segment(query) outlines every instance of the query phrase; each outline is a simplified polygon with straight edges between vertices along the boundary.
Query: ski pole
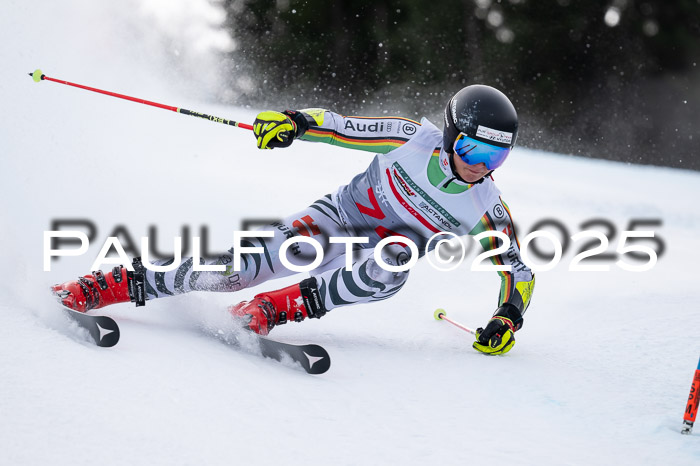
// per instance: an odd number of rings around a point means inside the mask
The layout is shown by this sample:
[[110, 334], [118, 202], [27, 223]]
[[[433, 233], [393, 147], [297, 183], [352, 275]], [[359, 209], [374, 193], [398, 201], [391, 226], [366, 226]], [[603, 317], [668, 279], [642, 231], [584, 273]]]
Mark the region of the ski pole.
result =
[[692, 431], [693, 426], [698, 410], [698, 406], [700, 403], [700, 360], [698, 366], [695, 372], [689, 395], [686, 409], [684, 415], [683, 427], [680, 433], [689, 435]]
[[461, 324], [447, 317], [445, 310], [440, 308], [434, 312], [434, 318], [437, 320], [444, 320], [461, 329], [471, 334], [476, 335], [476, 331]]
[[185, 115], [189, 115], [232, 126], [234, 126], [250, 130], [253, 129], [252, 125], [242, 123], [182, 108], [162, 104], [138, 98], [103, 90], [49, 77], [43, 74], [41, 70], [37, 69], [32, 73], [28, 73], [33, 79], [37, 83], [43, 80], [50, 81], [75, 87], [123, 99], [172, 111]]

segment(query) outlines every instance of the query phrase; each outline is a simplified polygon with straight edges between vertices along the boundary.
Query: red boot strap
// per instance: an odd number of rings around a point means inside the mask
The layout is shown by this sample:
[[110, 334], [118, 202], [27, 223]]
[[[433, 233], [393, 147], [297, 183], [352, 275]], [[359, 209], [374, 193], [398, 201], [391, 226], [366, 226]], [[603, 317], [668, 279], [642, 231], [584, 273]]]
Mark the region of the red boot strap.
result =
[[101, 290], [107, 290], [109, 287], [105, 278], [104, 274], [101, 270], [97, 270], [92, 272], [93, 276], [95, 277], [97, 282], [100, 287]]
[[85, 307], [87, 311], [99, 306], [100, 302], [100, 296], [99, 292], [96, 288], [93, 281], [88, 279], [84, 277], [79, 277], [78, 282], [83, 292], [86, 302]]
[[112, 275], [115, 282], [116, 283], [121, 283], [123, 278], [122, 277], [122, 267], [120, 266], [116, 266], [113, 268]]
[[277, 320], [277, 313], [274, 306], [271, 302], [261, 299], [261, 304], [258, 304], [258, 306], [265, 317], [267, 321], [267, 325], [268, 331], [274, 327]]

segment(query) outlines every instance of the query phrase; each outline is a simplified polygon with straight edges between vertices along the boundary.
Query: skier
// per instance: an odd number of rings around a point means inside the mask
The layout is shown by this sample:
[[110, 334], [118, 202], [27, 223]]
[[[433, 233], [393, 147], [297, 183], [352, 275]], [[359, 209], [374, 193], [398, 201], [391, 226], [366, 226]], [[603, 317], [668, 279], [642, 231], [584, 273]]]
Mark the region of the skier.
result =
[[[289, 263], [305, 266], [316, 254], [314, 247], [302, 237], [313, 238], [323, 246], [323, 260], [311, 273], [311, 277], [289, 287], [258, 294], [251, 301], [230, 306], [229, 311], [252, 331], [265, 336], [278, 324], [320, 317], [337, 307], [386, 299], [397, 293], [406, 281], [409, 273], [384, 270], [373, 256], [374, 246], [384, 238], [401, 235], [413, 241], [423, 256], [429, 239], [436, 233], [449, 232], [461, 236], [489, 230], [502, 231], [511, 239], [507, 252], [491, 258], [495, 264], [511, 265], [510, 272], [499, 272], [501, 283], [498, 307], [486, 326], [477, 330], [474, 349], [487, 354], [504, 354], [514, 346], [514, 333], [521, 328], [534, 286], [534, 273], [522, 262], [510, 212], [490, 174], [504, 163], [517, 139], [518, 117], [510, 100], [501, 92], [486, 85], [471, 85], [460, 90], [446, 105], [442, 132], [424, 117], [420, 123], [400, 117], [348, 117], [323, 109], [259, 113], [253, 125], [258, 149], [287, 148], [296, 139], [320, 142], [377, 153], [366, 171], [354, 177], [350, 183], [321, 198], [302, 211], [258, 230], [267, 236], [243, 238], [240, 247], [258, 247], [261, 254], [241, 252], [241, 271], [233, 271], [234, 248], [211, 263], [225, 270], [193, 271], [193, 258], [186, 259], [172, 272], [156, 272], [146, 269], [138, 258], [134, 259], [132, 271], [120, 265], [107, 273], [97, 271], [75, 280], [51, 288], [64, 305], [81, 312], [131, 300], [139, 306], [149, 300], [194, 291], [236, 291], [295, 273], [282, 265], [278, 247], [288, 238], [300, 238], [287, 251]], [[395, 241], [382, 249], [381, 259], [392, 266], [406, 264], [415, 254], [403, 244]], [[355, 243], [348, 259], [345, 243], [331, 242], [330, 237], [368, 237], [367, 243]], [[503, 242], [491, 236], [481, 242], [486, 250], [496, 249]], [[351, 271], [346, 270], [346, 260], [352, 260]], [[156, 265], [171, 265], [171, 261], [158, 261]]]

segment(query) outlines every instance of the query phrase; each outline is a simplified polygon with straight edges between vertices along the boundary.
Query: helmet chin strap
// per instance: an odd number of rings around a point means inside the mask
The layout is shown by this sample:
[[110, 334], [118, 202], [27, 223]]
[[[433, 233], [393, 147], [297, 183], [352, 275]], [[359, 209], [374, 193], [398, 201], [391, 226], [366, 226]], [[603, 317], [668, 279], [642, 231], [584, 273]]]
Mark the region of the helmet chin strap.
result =
[[486, 177], [492, 174], [493, 170], [492, 170], [487, 173], [477, 181], [470, 182], [465, 180], [458, 174], [454, 161], [454, 153], [449, 153], [449, 158], [450, 168], [454, 177], [460, 181], [464, 183], [471, 184], [478, 184], [483, 183]]

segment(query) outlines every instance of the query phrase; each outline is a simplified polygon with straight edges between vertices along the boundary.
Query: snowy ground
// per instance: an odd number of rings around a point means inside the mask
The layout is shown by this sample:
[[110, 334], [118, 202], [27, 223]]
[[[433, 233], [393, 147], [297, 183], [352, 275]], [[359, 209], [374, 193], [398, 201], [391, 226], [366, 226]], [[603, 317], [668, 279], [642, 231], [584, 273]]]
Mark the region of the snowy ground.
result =
[[[624, 272], [609, 261], [610, 272], [571, 272], [567, 269], [580, 243], [569, 249], [556, 269], [538, 274], [535, 296], [514, 350], [504, 357], [484, 357], [471, 350], [470, 336], [432, 318], [433, 309], [440, 306], [466, 325], [483, 325], [492, 313], [499, 288], [496, 273], [470, 272], [468, 265], [444, 274], [421, 262], [398, 297], [378, 304], [336, 310], [322, 320], [280, 326], [272, 335], [281, 341], [322, 344], [332, 354], [332, 370], [320, 377], [233, 350], [199, 331], [200, 325], [222, 319], [224, 306], [254, 296], [255, 288], [233, 295], [203, 293], [150, 302], [144, 309], [121, 305], [106, 310], [119, 322], [123, 338], [113, 350], [88, 345], [55, 311], [46, 287], [87, 272], [106, 235], [122, 224], [136, 237], [145, 235], [149, 225], [157, 225], [160, 248], [165, 250], [183, 226], [209, 225], [211, 249], [225, 249], [243, 219], [280, 217], [298, 210], [366, 168], [372, 155], [302, 142], [285, 151], [256, 151], [251, 133], [50, 83], [35, 84], [25, 74], [40, 65], [48, 75], [249, 122], [257, 110], [213, 105], [197, 93], [194, 81], [158, 83], [157, 74], [168, 60], [129, 38], [145, 27], [143, 16], [102, 9], [91, 2], [71, 1], [69, 7], [9, 1], [11, 13], [0, 20], [2, 122], [0, 126], [3, 266], [0, 275], [0, 454], [3, 464], [184, 464], [502, 464], [700, 464], [700, 434], [680, 436], [680, 421], [700, 348], [697, 332], [698, 310], [693, 295], [700, 255], [694, 246], [699, 226], [700, 173], [588, 160], [518, 149], [495, 177], [523, 233], [542, 218], [558, 218], [573, 235], [587, 219], [610, 219], [619, 234], [633, 218], [660, 219], [664, 225], [654, 230], [667, 246], [656, 267], [645, 273]], [[98, 227], [98, 238], [85, 256], [55, 261], [51, 272], [42, 272], [42, 235], [53, 219], [90, 218]], [[12, 37], [22, 38], [21, 47], [10, 45]], [[277, 287], [295, 279], [268, 284]]]

